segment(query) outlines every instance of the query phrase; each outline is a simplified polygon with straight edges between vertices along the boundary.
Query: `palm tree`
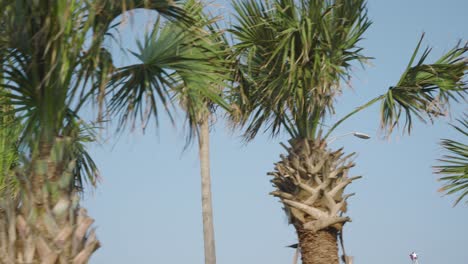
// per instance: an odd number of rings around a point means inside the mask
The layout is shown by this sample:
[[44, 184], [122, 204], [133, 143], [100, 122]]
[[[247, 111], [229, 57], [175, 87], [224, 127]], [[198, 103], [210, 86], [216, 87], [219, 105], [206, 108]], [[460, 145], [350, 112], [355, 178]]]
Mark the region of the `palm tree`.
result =
[[[451, 139], [442, 139], [440, 144], [449, 154], [445, 155], [439, 160], [441, 164], [434, 167], [436, 169], [436, 173], [442, 176], [439, 180], [444, 182], [444, 186], [440, 188], [440, 192], [446, 192], [446, 194], [454, 194], [458, 193], [459, 197], [455, 200], [454, 206], [458, 204], [468, 193], [468, 145]], [[458, 120], [459, 126], [451, 125], [454, 128], [465, 136], [468, 136], [468, 115], [464, 114], [463, 118]]]
[[347, 69], [352, 61], [364, 61], [368, 59], [360, 53], [357, 43], [370, 24], [366, 16], [364, 1], [306, 1], [280, 0], [263, 2], [258, 1], [238, 1], [234, 7], [237, 12], [238, 25], [234, 26], [233, 31], [239, 42], [235, 46], [242, 67], [236, 101], [243, 114], [240, 120], [246, 127], [246, 136], [252, 140], [264, 125], [274, 137], [284, 128], [290, 136], [289, 146], [283, 145], [287, 151], [287, 156], [281, 155], [281, 161], [275, 164], [275, 172], [268, 173], [274, 177], [272, 182], [276, 189], [272, 194], [280, 198], [290, 221], [296, 229], [302, 254], [302, 262], [306, 264], [338, 263], [337, 235], [349, 218], [342, 216], [340, 212], [346, 212], [346, 200], [351, 195], [343, 195], [344, 188], [359, 177], [348, 177], [348, 171], [354, 164], [351, 159], [353, 155], [344, 155], [342, 149], [335, 151], [329, 150], [322, 134], [320, 125], [325, 116], [333, 113], [334, 96], [340, 92], [339, 80], [348, 76]]
[[287, 152], [274, 167], [272, 183], [275, 189], [271, 194], [280, 198], [290, 222], [296, 228], [302, 255], [302, 264], [338, 263], [337, 238], [345, 223], [351, 220], [343, 214], [347, 211], [347, 199], [353, 194], [344, 194], [345, 188], [360, 176], [349, 176], [349, 170], [354, 166], [353, 153], [346, 155], [341, 148], [335, 151], [328, 148], [327, 139], [337, 126], [354, 114], [377, 102], [382, 102], [382, 127], [388, 132], [398, 125], [401, 116], [406, 117], [405, 127], [410, 131], [413, 116], [422, 117], [425, 113], [430, 118], [437, 116], [448, 101], [462, 92], [462, 78], [467, 64], [460, 58], [467, 48], [455, 48], [433, 64], [428, 65], [424, 63], [430, 50], [425, 51], [417, 64], [412, 65], [419, 49], [420, 42], [406, 70], [398, 83], [387, 92], [353, 111], [328, 128], [322, 125], [326, 117], [334, 115], [335, 96], [341, 92], [340, 81], [350, 77], [349, 68], [352, 62], [365, 62], [368, 58], [361, 54], [362, 50], [358, 45], [363, 34], [371, 24], [367, 17], [365, 0], [306, 1], [284, 0], [258, 1], [253, 0], [238, 0], [234, 6], [237, 16], [237, 24], [231, 29], [238, 42], [234, 47], [238, 56], [239, 69], [232, 98], [239, 111], [233, 118], [244, 127], [247, 140], [253, 139], [259, 131], [264, 129], [274, 136], [285, 130], [291, 138], [288, 145], [283, 145]]
[[[216, 24], [202, 12], [202, 5], [191, 14], [198, 22], [195, 26], [202, 29], [201, 35], [204, 39], [199, 46], [192, 48], [190, 56], [211, 58], [210, 63], [211, 69], [205, 71], [205, 76], [201, 76], [193, 73], [181, 73], [181, 85], [176, 87], [174, 98], [179, 104], [186, 114], [186, 117], [189, 128], [189, 142], [193, 135], [198, 138], [199, 155], [200, 163], [201, 187], [202, 214], [203, 226], [205, 264], [216, 264], [215, 238], [211, 187], [210, 164], [210, 124], [217, 106], [229, 111], [229, 106], [221, 99], [222, 90], [227, 84], [227, 82], [230, 78], [229, 71], [230, 67], [229, 60], [229, 46], [224, 36]], [[202, 90], [207, 90], [212, 94], [207, 94], [198, 92]], [[182, 23], [181, 28], [185, 28]]]
[[[110, 103], [111, 113], [119, 116], [120, 124], [124, 125], [132, 118], [132, 125], [137, 119], [146, 124], [151, 116], [158, 120], [158, 101], [162, 103], [172, 120], [172, 102], [178, 103], [186, 115], [189, 130], [188, 145], [194, 137], [198, 138], [201, 176], [202, 210], [205, 257], [205, 264], [216, 264], [211, 186], [209, 149], [209, 129], [211, 116], [216, 106], [228, 109], [227, 104], [223, 101], [221, 88], [225, 86], [225, 80], [229, 79], [228, 47], [222, 33], [215, 23], [216, 19], [203, 14], [203, 5], [199, 2], [194, 0], [185, 2], [184, 8], [193, 20], [191, 24], [180, 22], [162, 24], [158, 19], [151, 34], [145, 38], [144, 42], [139, 44], [139, 51], [132, 53], [142, 62], [118, 69], [111, 83], [111, 89], [112, 97]], [[144, 113], [140, 110], [144, 108], [148, 110]]]
[[[0, 2], [0, 77], [0, 96], [2, 103], [1, 119], [3, 125], [8, 121], [8, 128], [2, 129], [0, 141], [9, 143], [1, 146], [2, 162], [1, 187], [7, 187], [2, 193], [2, 207], [0, 211], [0, 247], [1, 263], [87, 263], [92, 254], [100, 245], [91, 226], [93, 221], [79, 205], [80, 193], [85, 181], [95, 186], [98, 175], [96, 166], [86, 151], [85, 144], [94, 141], [93, 127], [79, 117], [79, 111], [88, 101], [101, 103], [103, 90], [114, 67], [109, 52], [102, 47], [104, 39], [112, 25], [112, 21], [125, 10], [145, 7], [154, 9], [169, 17], [180, 18], [188, 22], [189, 18], [175, 3], [179, 1], [159, 0], [147, 5], [147, 1], [69, 0], [62, 1], [34, 0], [8, 0]], [[15, 194], [14, 198], [4, 196]]]

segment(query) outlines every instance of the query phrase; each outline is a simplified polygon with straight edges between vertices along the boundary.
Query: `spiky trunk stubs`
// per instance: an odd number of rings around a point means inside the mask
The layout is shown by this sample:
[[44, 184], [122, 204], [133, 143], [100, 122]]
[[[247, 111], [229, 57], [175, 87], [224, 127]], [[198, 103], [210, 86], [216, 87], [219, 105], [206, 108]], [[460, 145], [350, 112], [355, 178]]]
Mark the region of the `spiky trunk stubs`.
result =
[[[79, 197], [75, 189], [73, 188], [75, 161], [68, 156], [64, 154], [64, 146], [57, 146], [49, 156], [47, 160], [42, 159], [32, 160], [28, 169], [17, 169], [16, 176], [20, 181], [20, 195], [17, 201], [7, 200], [0, 201], [0, 264], [17, 264], [21, 263], [42, 264], [87, 264], [93, 252], [99, 248], [99, 242], [91, 226], [94, 220], [89, 217], [85, 209], [79, 207]], [[33, 188], [32, 180], [36, 179], [41, 177], [41, 188]]]
[[[72, 210], [70, 215], [74, 220], [69, 219], [65, 224], [58, 224], [57, 217], [52, 213], [39, 213], [35, 220], [26, 218], [25, 214], [16, 209], [9, 207], [8, 212], [4, 211], [0, 212], [0, 223], [2, 226], [0, 229], [0, 264], [17, 264], [21, 263], [42, 264], [83, 264], [88, 263], [92, 253], [99, 247], [99, 242], [96, 238], [94, 230], [88, 231], [93, 221], [87, 214], [85, 209]], [[31, 219], [35, 216], [28, 215]]]
[[342, 150], [333, 151], [326, 149], [326, 140], [315, 140], [295, 139], [290, 141], [290, 147], [284, 146], [288, 152], [287, 156], [281, 155], [281, 161], [275, 164], [275, 171], [268, 174], [274, 176], [272, 183], [277, 189], [270, 194], [280, 198], [284, 205], [290, 221], [295, 227], [297, 231], [302, 254], [302, 264], [338, 264], [337, 232], [341, 231], [344, 223], [351, 221], [350, 218], [341, 216], [346, 211], [347, 199], [353, 194], [347, 195], [343, 194], [345, 187], [361, 176], [353, 177], [348, 177], [349, 169], [355, 165], [350, 159], [355, 153], [345, 156]]

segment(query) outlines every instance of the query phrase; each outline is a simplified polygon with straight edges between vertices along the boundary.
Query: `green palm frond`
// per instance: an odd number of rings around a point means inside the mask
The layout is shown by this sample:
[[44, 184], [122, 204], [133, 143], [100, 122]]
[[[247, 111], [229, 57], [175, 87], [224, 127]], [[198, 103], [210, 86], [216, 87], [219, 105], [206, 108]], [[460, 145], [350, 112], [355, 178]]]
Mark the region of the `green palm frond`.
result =
[[245, 0], [235, 2], [234, 7], [237, 12], [237, 24], [231, 29], [238, 41], [234, 47], [241, 67], [239, 76], [244, 75], [235, 92], [239, 98], [232, 100], [238, 103], [237, 107], [250, 118], [241, 118], [246, 126], [246, 135], [250, 140], [264, 127], [274, 135], [285, 129], [294, 137], [311, 138], [315, 137], [321, 119], [333, 112], [333, 99], [341, 92], [340, 81], [349, 78], [349, 67], [354, 62], [363, 62], [367, 60], [358, 44], [370, 24], [366, 13], [365, 1], [355, 0], [315, 1], [301, 1], [287, 0], [265, 1]]
[[97, 0], [95, 4], [97, 9], [99, 10], [97, 19], [95, 20], [99, 23], [109, 23], [124, 12], [130, 10], [142, 8], [150, 10], [155, 10], [166, 18], [170, 20], [177, 21], [182, 21], [185, 23], [191, 23], [193, 20], [183, 7], [185, 1], [181, 0], [150, 0], [152, 1], [144, 0]]
[[[440, 165], [434, 166], [436, 173], [443, 177], [438, 180], [444, 182], [444, 186], [439, 191], [444, 192], [448, 195], [455, 194], [459, 195], [454, 204], [455, 206], [464, 198], [468, 195], [468, 146], [464, 143], [449, 139], [443, 139], [440, 144], [449, 153], [441, 159], [439, 159]], [[463, 118], [458, 120], [459, 124], [458, 126], [452, 125], [452, 127], [459, 131], [465, 138], [468, 137], [468, 116], [466, 113]]]
[[93, 124], [89, 124], [87, 123], [74, 113], [71, 111], [67, 111], [67, 123], [64, 130], [63, 135], [64, 138], [68, 138], [70, 142], [68, 149], [68, 159], [74, 160], [75, 166], [72, 173], [74, 178], [75, 188], [82, 191], [85, 183], [86, 183], [95, 188], [100, 179], [100, 174], [97, 166], [95, 162], [88, 151], [87, 146], [92, 143], [96, 143], [98, 140], [96, 131], [100, 128]]
[[426, 48], [415, 65], [413, 63], [419, 51], [423, 38], [422, 36], [405, 71], [396, 85], [390, 88], [384, 96], [381, 107], [381, 117], [382, 127], [387, 134], [391, 133], [393, 129], [401, 123], [400, 118], [404, 118], [404, 122], [403, 129], [410, 133], [412, 127], [413, 119], [417, 118], [425, 122], [432, 121], [432, 118], [444, 115], [448, 108], [450, 100], [457, 100], [457, 98], [463, 98], [467, 91], [466, 83], [463, 78], [468, 68], [468, 62], [463, 56], [468, 50], [468, 46], [457, 46], [445, 54], [439, 59], [430, 65], [426, 63], [427, 58], [431, 50], [430, 48]]
[[[13, 111], [8, 111], [9, 105], [6, 101], [5, 96], [0, 102], [4, 103], [0, 110], [0, 192], [7, 192], [11, 195], [16, 196], [19, 191], [19, 182], [15, 175], [16, 171], [25, 169], [22, 165], [31, 161], [28, 157], [29, 148], [20, 146], [22, 131], [24, 134], [20, 120], [16, 118], [12, 115]], [[95, 187], [100, 178], [98, 169], [96, 164], [87, 150], [86, 146], [90, 143], [96, 142], [97, 138], [95, 132], [96, 128], [85, 123], [77, 116], [73, 112], [69, 110], [67, 114], [66, 124], [59, 138], [65, 138], [69, 139], [69, 146], [67, 149], [67, 160], [74, 160], [75, 165], [73, 172], [75, 187], [78, 190], [82, 190], [85, 182]]]
[[231, 70], [232, 66], [231, 59], [231, 48], [224, 32], [217, 23], [219, 18], [210, 16], [203, 12], [204, 6], [195, 1], [187, 1], [184, 7], [185, 11], [195, 20], [193, 26], [189, 27], [185, 24], [179, 23], [179, 26], [186, 31], [197, 30], [191, 34], [196, 34], [200, 36], [200, 40], [185, 56], [197, 59], [208, 59], [208, 62], [203, 61], [194, 67], [201, 67], [205, 75], [201, 75], [194, 72], [178, 72], [181, 81], [180, 84], [173, 89], [173, 100], [179, 104], [185, 113], [189, 131], [186, 143], [190, 143], [197, 132], [199, 126], [203, 119], [207, 118], [219, 107], [230, 112], [230, 107], [223, 97], [224, 89], [231, 81]]
[[396, 86], [390, 87], [386, 93], [375, 98], [357, 108], [337, 121], [328, 131], [325, 137], [329, 136], [334, 129], [343, 122], [352, 116], [378, 102], [381, 102], [380, 112], [381, 122], [381, 128], [388, 137], [401, 122], [400, 119], [404, 119], [403, 132], [411, 133], [413, 121], [415, 117], [423, 122], [432, 121], [435, 117], [444, 116], [448, 112], [451, 100], [457, 102], [464, 99], [467, 89], [465, 75], [468, 69], [468, 60], [464, 56], [468, 49], [468, 45], [462, 46], [458, 45], [431, 64], [425, 63], [431, 50], [430, 48], [426, 48], [417, 63], [413, 65], [416, 57], [419, 52], [424, 35], [423, 35], [417, 45], [408, 65]]
[[5, 97], [0, 92], [0, 198], [4, 198], [7, 197], [13, 199], [17, 198], [19, 190], [19, 183], [14, 175], [14, 169], [20, 165], [19, 164], [18, 141], [21, 129], [20, 125], [17, 119], [16, 120], [9, 110], [10, 107]]
[[78, 184], [88, 180], [93, 186], [98, 176], [96, 166], [85, 149], [85, 143], [94, 139], [90, 129], [84, 129], [84, 122], [78, 118], [78, 111], [98, 93], [98, 102], [103, 101], [104, 89], [114, 68], [110, 54], [102, 45], [113, 20], [124, 11], [134, 8], [146, 7], [161, 11], [169, 16], [173, 12], [185, 13], [177, 5], [177, 1], [152, 1], [152, 7], [144, 5], [146, 1], [132, 3], [128, 1], [97, 1], [75, 0], [58, 1], [51, 5], [49, 1], [20, 0], [22, 1], [3, 1], [0, 16], [0, 56], [1, 60], [0, 75], [3, 80], [0, 84], [0, 96], [4, 98], [8, 108], [4, 114], [15, 117], [22, 126], [18, 136], [19, 142], [17, 148], [21, 155], [33, 160], [37, 154], [39, 145], [54, 146], [59, 138], [70, 138], [74, 144], [69, 144], [69, 158], [77, 163], [75, 174]]
[[174, 74], [175, 71], [191, 71], [189, 65], [194, 63], [191, 58], [183, 56], [181, 51], [191, 49], [190, 44], [185, 42], [185, 33], [179, 28], [175, 26], [169, 27], [161, 27], [159, 18], [158, 19], [151, 34], [146, 36], [143, 42], [138, 42], [138, 52], [132, 52], [133, 55], [139, 59], [141, 63], [123, 67], [117, 69], [110, 83], [112, 96], [110, 103], [110, 112], [120, 117], [119, 123], [123, 125], [130, 119], [133, 125], [138, 118], [141, 123], [146, 124], [149, 120], [149, 116], [159, 116], [159, 102], [164, 108], [171, 117], [169, 109], [170, 105], [170, 89], [178, 85], [180, 81]]
[[[51, 141], [62, 130], [67, 109], [73, 109], [76, 102], [81, 103], [85, 100], [83, 96], [86, 86], [83, 82], [88, 76], [76, 75], [85, 68], [82, 63], [86, 56], [94, 58], [93, 52], [84, 52], [85, 42], [90, 42], [93, 47], [93, 40], [99, 42], [100, 38], [94, 38], [90, 41], [87, 40], [89, 31], [93, 25], [93, 19], [95, 15], [92, 3], [77, 0], [61, 1], [53, 5], [46, 5], [44, 1], [33, 1], [24, 0], [18, 1], [7, 8], [4, 15], [5, 27], [10, 36], [2, 50], [4, 62], [1, 69], [5, 79], [3, 87], [11, 92], [7, 94], [9, 98], [16, 116], [24, 125], [23, 138], [31, 143], [38, 140]], [[37, 16], [35, 12], [41, 13], [42, 17]], [[99, 37], [104, 39], [104, 34]]]
[[219, 33], [210, 31], [214, 21], [201, 16], [201, 4], [195, 1], [190, 1], [184, 6], [189, 14], [193, 16], [196, 22], [191, 26], [181, 23], [168, 22], [162, 26], [159, 18], [150, 35], [146, 36], [143, 42], [138, 42], [138, 52], [131, 52], [141, 63], [123, 67], [116, 70], [110, 84], [112, 97], [110, 103], [110, 109], [111, 113], [119, 116], [119, 124], [124, 125], [130, 121], [133, 126], [138, 119], [145, 127], [151, 116], [158, 122], [160, 104], [172, 119], [171, 110], [173, 97], [182, 104], [187, 114], [191, 128], [195, 124], [201, 109], [206, 108], [206, 100], [228, 108], [227, 104], [222, 100], [220, 90], [213, 88], [217, 85], [223, 86], [223, 79], [226, 74], [224, 52]]
[[51, 4], [47, 1], [22, 0], [2, 2], [3, 7], [0, 21], [2, 33], [0, 55], [4, 58], [5, 64], [1, 71], [5, 78], [4, 87], [12, 91], [9, 95], [17, 116], [25, 123], [25, 135], [37, 135], [32, 141], [43, 140], [53, 140], [54, 136], [62, 129], [67, 109], [77, 111], [98, 93], [98, 103], [102, 105], [106, 83], [109, 81], [109, 76], [114, 70], [109, 52], [103, 49], [102, 45], [113, 20], [127, 10], [138, 8], [153, 9], [172, 20], [181, 19], [186, 23], [190, 19], [181, 6], [181, 1], [175, 0], [138, 1], [122, 0], [117, 1], [105, 0], [94, 1], [78, 0], [59, 1]]

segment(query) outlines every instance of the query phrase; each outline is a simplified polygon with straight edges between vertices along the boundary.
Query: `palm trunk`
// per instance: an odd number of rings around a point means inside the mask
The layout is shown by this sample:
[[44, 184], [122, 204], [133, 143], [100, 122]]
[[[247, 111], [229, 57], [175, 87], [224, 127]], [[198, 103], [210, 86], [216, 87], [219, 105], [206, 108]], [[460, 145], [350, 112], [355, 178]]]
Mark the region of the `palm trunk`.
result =
[[27, 209], [22, 207], [14, 207], [10, 204], [3, 203], [1, 206], [0, 217], [0, 264], [6, 264], [29, 263], [54, 264], [87, 264], [92, 254], [99, 246], [99, 242], [96, 238], [94, 230], [89, 230], [93, 220], [87, 216], [86, 210], [79, 208], [74, 209], [70, 207], [64, 209], [71, 212], [65, 214], [66, 220], [62, 222], [64, 216], [59, 216], [53, 211], [58, 211], [56, 206], [52, 212], [47, 212], [37, 213], [34, 219], [28, 219], [36, 208]]
[[36, 208], [30, 210], [23, 208], [1, 208], [9, 210], [0, 212], [0, 255], [0, 264], [6, 264], [29, 263], [54, 264], [87, 264], [89, 261], [93, 252], [99, 248], [99, 242], [95, 235], [94, 230], [89, 230], [93, 220], [88, 217], [85, 209], [79, 208], [74, 209], [70, 206], [69, 208], [64, 208], [70, 213], [66, 213], [65, 219], [54, 212], [46, 212], [38, 213], [35, 219], [27, 219]]
[[339, 264], [338, 252], [337, 237], [337, 233], [336, 229], [332, 228], [323, 229], [316, 232], [311, 231], [303, 229], [298, 229], [296, 228], [299, 240], [301, 250], [302, 262], [304, 264]]
[[349, 177], [349, 169], [355, 165], [352, 159], [354, 153], [345, 156], [342, 149], [334, 151], [327, 149], [326, 141], [322, 139], [311, 140], [301, 139], [292, 139], [289, 147], [283, 144], [289, 155], [281, 155], [281, 160], [275, 164], [275, 171], [268, 174], [273, 176], [272, 182], [277, 189], [270, 194], [280, 198], [288, 215], [290, 223], [294, 225], [298, 235], [303, 264], [339, 264], [337, 237], [338, 232], [342, 230], [344, 224], [350, 221], [349, 217], [343, 216], [347, 209], [347, 200], [353, 194], [344, 194], [345, 188], [361, 176]]
[[209, 150], [209, 117], [205, 116], [200, 122], [199, 141], [199, 153], [200, 161], [202, 197], [202, 205], [203, 227], [204, 242], [205, 264], [216, 264], [215, 243], [213, 220], [213, 213], [211, 191], [210, 163]]
[[[74, 160], [51, 158], [50, 149], [39, 159], [33, 159], [29, 166], [35, 169], [18, 168], [16, 175], [20, 181], [20, 202], [6, 201], [0, 203], [0, 264], [30, 263], [53, 264], [87, 264], [93, 252], [99, 248], [99, 242], [91, 225], [95, 221], [88, 216], [86, 210], [79, 207], [79, 197], [76, 191], [69, 187], [73, 184], [74, 178], [73, 171], [75, 164]], [[60, 147], [66, 147], [63, 143]]]

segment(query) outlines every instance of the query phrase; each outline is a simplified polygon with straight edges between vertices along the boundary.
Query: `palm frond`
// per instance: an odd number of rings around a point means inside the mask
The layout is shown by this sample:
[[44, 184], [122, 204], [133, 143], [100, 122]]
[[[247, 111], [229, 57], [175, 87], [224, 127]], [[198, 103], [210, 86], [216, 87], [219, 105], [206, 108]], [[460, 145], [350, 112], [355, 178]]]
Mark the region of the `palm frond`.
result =
[[131, 119], [132, 125], [139, 118], [144, 127], [149, 120], [150, 116], [159, 117], [159, 101], [172, 119], [169, 109], [170, 105], [170, 89], [178, 85], [179, 81], [174, 75], [174, 71], [190, 71], [188, 65], [192, 63], [191, 59], [180, 54], [181, 49], [191, 49], [184, 41], [185, 37], [185, 33], [177, 27], [161, 27], [159, 18], [158, 19], [151, 34], [145, 37], [144, 41], [138, 43], [138, 52], [132, 52], [133, 55], [139, 59], [142, 63], [127, 66], [117, 69], [109, 84], [112, 95], [109, 107], [111, 113], [119, 116], [119, 124], [124, 125]]
[[235, 2], [234, 7], [237, 12], [237, 24], [231, 29], [238, 41], [234, 47], [238, 56], [243, 81], [238, 83], [236, 94], [245, 97], [233, 100], [242, 104], [237, 106], [250, 118], [241, 118], [245, 124], [247, 138], [252, 139], [263, 127], [274, 136], [284, 128], [294, 137], [311, 138], [315, 137], [321, 119], [333, 112], [333, 99], [341, 92], [340, 81], [349, 78], [349, 68], [352, 62], [362, 62], [367, 60], [358, 44], [370, 24], [366, 13], [365, 1], [302, 1], [286, 0], [266, 1], [245, 0]]
[[24, 125], [23, 138], [30, 142], [41, 140], [51, 143], [63, 127], [65, 117], [67, 109], [73, 109], [75, 103], [81, 104], [86, 99], [82, 97], [84, 89], [88, 89], [83, 81], [87, 79], [87, 75], [80, 75], [76, 72], [83, 72], [83, 62], [87, 56], [94, 57], [94, 52], [83, 52], [88, 41], [92, 47], [94, 41], [100, 42], [104, 35], [88, 40], [88, 34], [92, 27], [95, 14], [92, 3], [86, 1], [74, 0], [65, 1], [52, 5], [46, 5], [44, 1], [33, 1], [24, 0], [18, 1], [7, 8], [4, 15], [5, 29], [10, 36], [2, 48], [4, 62], [1, 70], [5, 80], [2, 86], [10, 91], [7, 95], [15, 113]]
[[[19, 183], [14, 175], [15, 168], [19, 166], [18, 142], [20, 134], [21, 127], [17, 119], [12, 115], [8, 108], [10, 108], [6, 98], [0, 92], [0, 198], [15, 199], [18, 197], [19, 187]], [[0, 82], [2, 82], [1, 77], [0, 78]]]
[[389, 89], [384, 98], [381, 105], [381, 126], [387, 135], [391, 133], [395, 127], [402, 123], [400, 119], [404, 119], [403, 131], [411, 132], [413, 119], [416, 118], [424, 122], [430, 121], [434, 118], [445, 114], [448, 109], [451, 100], [463, 99], [467, 88], [464, 76], [468, 68], [468, 62], [464, 56], [468, 50], [468, 46], [457, 46], [442, 56], [442, 57], [431, 64], [427, 64], [426, 61], [431, 51], [431, 48], [426, 48], [422, 53], [418, 61], [413, 65], [417, 55], [420, 51], [423, 35], [420, 40], [405, 71], [397, 84]]
[[149, 1], [145, 0], [97, 0], [95, 4], [98, 11], [97, 22], [107, 24], [126, 11], [143, 8], [143, 9], [154, 10], [168, 19], [174, 21], [180, 21], [186, 23], [191, 23], [193, 20], [183, 7], [185, 1], [181, 0], [153, 0]]
[[69, 146], [67, 149], [68, 155], [68, 159], [73, 160], [75, 164], [75, 166], [72, 173], [74, 178], [74, 187], [78, 190], [83, 190], [85, 183], [93, 187], [96, 187], [101, 178], [97, 165], [88, 151], [89, 144], [98, 142], [96, 130], [100, 128], [95, 124], [91, 124], [87, 123], [78, 116], [73, 111], [67, 111], [67, 121], [62, 137], [70, 140]]
[[190, 26], [183, 23], [168, 22], [163, 26], [158, 18], [151, 34], [145, 37], [144, 41], [138, 43], [138, 51], [131, 53], [142, 62], [117, 69], [110, 83], [112, 97], [110, 103], [110, 111], [119, 117], [119, 124], [124, 125], [129, 122], [134, 126], [136, 121], [140, 121], [144, 128], [152, 116], [158, 123], [159, 109], [161, 105], [171, 118], [172, 98], [182, 104], [192, 129], [196, 125], [201, 110], [208, 108], [207, 104], [211, 102], [226, 108], [228, 107], [221, 97], [221, 93], [217, 87], [225, 86], [223, 81], [226, 75], [226, 62], [223, 45], [218, 32], [214, 32], [212, 26], [214, 21], [201, 14], [201, 4], [195, 1], [188, 1], [184, 7], [187, 11], [197, 22]]
[[[439, 159], [440, 165], [434, 166], [436, 173], [440, 175], [439, 181], [443, 181], [444, 183], [443, 187], [441, 187], [439, 191], [444, 192], [448, 195], [457, 194], [458, 196], [454, 204], [455, 206], [468, 195], [468, 146], [467, 144], [450, 139], [442, 139], [440, 145], [449, 153]], [[458, 119], [459, 126], [453, 125], [451, 126], [467, 138], [468, 135], [468, 115], [464, 114], [463, 119]]]
[[184, 7], [187, 12], [194, 19], [194, 23], [191, 27], [179, 22], [179, 26], [185, 31], [191, 32], [199, 36], [200, 40], [192, 48], [186, 56], [198, 59], [208, 59], [208, 61], [200, 61], [199, 65], [193, 66], [203, 68], [204, 76], [193, 72], [181, 72], [175, 73], [180, 76], [181, 83], [173, 89], [173, 98], [181, 107], [185, 113], [188, 127], [187, 145], [192, 142], [193, 137], [198, 133], [198, 129], [201, 122], [213, 114], [217, 107], [230, 111], [230, 107], [223, 97], [224, 89], [231, 81], [231, 49], [225, 34], [218, 24], [218, 17], [213, 17], [203, 12], [204, 6], [196, 1], [188, 1]]
[[111, 57], [102, 45], [113, 20], [125, 11], [138, 8], [154, 9], [171, 20], [181, 19], [184, 23], [188, 23], [189, 17], [181, 7], [181, 1], [177, 0], [136, 1], [126, 0], [113, 1], [107, 0], [92, 1], [78, 0], [60, 1], [50, 5], [45, 1], [20, 0], [2, 2], [3, 9], [0, 23], [2, 27], [1, 52], [6, 65], [1, 70], [5, 80], [3, 86], [12, 91], [9, 95], [17, 116], [25, 123], [25, 135], [37, 134], [37, 138], [29, 140], [36, 141], [40, 137], [44, 140], [53, 140], [55, 134], [63, 128], [63, 122], [67, 109], [77, 111], [97, 93], [97, 103], [102, 106], [106, 84], [114, 70]]
[[445, 116], [449, 109], [450, 102], [453, 101], [457, 102], [464, 99], [467, 89], [465, 78], [465, 74], [468, 68], [467, 59], [463, 56], [468, 49], [466, 45], [462, 47], [458, 45], [432, 64], [424, 64], [431, 50], [432, 49], [426, 48], [416, 65], [412, 66], [420, 49], [424, 34], [420, 40], [412, 56], [408, 65], [396, 86], [390, 88], [387, 93], [378, 96], [354, 110], [337, 121], [328, 131], [325, 137], [329, 136], [333, 130], [343, 122], [352, 116], [378, 102], [381, 102], [381, 127], [388, 137], [400, 123], [400, 118], [405, 118], [403, 132], [411, 133], [413, 119], [416, 118], [424, 122], [431, 121], [435, 118], [441, 116]]
[[[74, 175], [77, 183], [82, 186], [81, 182], [88, 181], [94, 185], [98, 176], [96, 166], [85, 148], [86, 142], [95, 141], [90, 129], [84, 129], [85, 122], [79, 119], [78, 112], [97, 92], [101, 97], [109, 75], [113, 70], [112, 57], [102, 46], [113, 17], [102, 18], [102, 12], [110, 11], [101, 7], [107, 7], [113, 1], [96, 1], [74, 0], [59, 1], [53, 4], [46, 1], [20, 0], [22, 1], [2, 1], [2, 12], [0, 18], [0, 56], [2, 60], [0, 71], [3, 80], [0, 84], [0, 96], [4, 97], [8, 108], [6, 114], [13, 116], [21, 125], [17, 149], [20, 155], [25, 157], [25, 162], [33, 162], [37, 160], [38, 150], [41, 145], [50, 148], [63, 138], [75, 143], [66, 145], [71, 148], [67, 151], [68, 158], [76, 163]], [[123, 12], [121, 4], [117, 9]]]

